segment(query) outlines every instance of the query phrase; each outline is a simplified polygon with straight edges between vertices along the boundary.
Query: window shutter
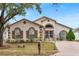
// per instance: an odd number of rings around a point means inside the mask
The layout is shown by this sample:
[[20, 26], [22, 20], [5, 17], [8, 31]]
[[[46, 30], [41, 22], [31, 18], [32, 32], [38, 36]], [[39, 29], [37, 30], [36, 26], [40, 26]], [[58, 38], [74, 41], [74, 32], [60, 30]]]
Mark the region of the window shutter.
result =
[[21, 31], [21, 38], [23, 38], [23, 31]]
[[15, 31], [12, 31], [12, 38], [15, 39]]
[[29, 31], [26, 31], [26, 38], [29, 38]]

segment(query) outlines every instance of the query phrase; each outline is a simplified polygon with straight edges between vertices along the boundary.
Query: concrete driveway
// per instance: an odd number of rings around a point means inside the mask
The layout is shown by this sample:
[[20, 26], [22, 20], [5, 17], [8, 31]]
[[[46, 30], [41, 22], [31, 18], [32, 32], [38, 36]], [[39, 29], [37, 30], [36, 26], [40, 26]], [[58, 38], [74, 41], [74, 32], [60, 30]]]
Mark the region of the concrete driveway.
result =
[[58, 49], [59, 50], [58, 53], [54, 54], [56, 56], [79, 56], [79, 42], [69, 41], [57, 41], [55, 42]]

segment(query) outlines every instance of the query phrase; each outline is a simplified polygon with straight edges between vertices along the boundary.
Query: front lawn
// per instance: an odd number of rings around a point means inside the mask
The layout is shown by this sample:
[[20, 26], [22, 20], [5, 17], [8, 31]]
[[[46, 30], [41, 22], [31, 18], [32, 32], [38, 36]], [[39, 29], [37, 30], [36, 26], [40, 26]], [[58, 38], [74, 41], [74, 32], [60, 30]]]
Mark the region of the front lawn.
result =
[[[6, 48], [3, 49], [0, 49], [0, 55], [38, 55], [38, 43], [20, 43], [22, 44], [17, 43], [15, 44], [8, 44], [12, 47], [8, 48], [4, 49]], [[41, 45], [41, 55], [49, 55], [53, 54], [57, 52], [57, 49], [54, 43], [50, 42], [42, 42]], [[23, 48], [19, 47], [18, 49], [18, 45], [25, 45], [25, 47]]]

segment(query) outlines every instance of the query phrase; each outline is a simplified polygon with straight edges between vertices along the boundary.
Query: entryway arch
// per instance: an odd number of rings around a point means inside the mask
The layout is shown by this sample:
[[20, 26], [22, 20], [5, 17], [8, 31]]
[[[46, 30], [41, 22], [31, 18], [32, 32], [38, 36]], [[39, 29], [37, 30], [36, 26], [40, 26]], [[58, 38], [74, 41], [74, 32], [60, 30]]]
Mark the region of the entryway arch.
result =
[[65, 30], [61, 30], [63, 31], [60, 31], [59, 36], [59, 40], [66, 40], [66, 38], [67, 32]]
[[54, 36], [54, 26], [51, 24], [49, 23], [45, 25], [45, 32], [44, 36], [45, 34], [45, 39], [48, 40], [53, 40]]

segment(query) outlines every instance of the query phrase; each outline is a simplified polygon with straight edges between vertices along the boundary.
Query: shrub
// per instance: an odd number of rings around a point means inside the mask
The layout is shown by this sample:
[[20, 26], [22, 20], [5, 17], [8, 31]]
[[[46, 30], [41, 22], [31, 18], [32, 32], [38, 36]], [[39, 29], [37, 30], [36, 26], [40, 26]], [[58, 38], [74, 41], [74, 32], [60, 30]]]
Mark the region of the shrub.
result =
[[9, 41], [11, 42], [9, 43], [15, 43], [17, 41], [14, 39]]
[[20, 40], [20, 43], [25, 43], [25, 41], [24, 40]]
[[14, 40], [10, 40], [10, 39], [5, 42], [7, 43], [15, 43], [17, 41], [13, 39]]
[[75, 40], [75, 36], [71, 28], [67, 34], [67, 39], [68, 41], [72, 41]]
[[23, 45], [23, 48], [25, 48], [25, 45]]
[[34, 40], [32, 38], [30, 42], [34, 42]]
[[10, 42], [9, 38], [6, 42], [6, 43], [10, 43]]
[[18, 45], [18, 48], [25, 48], [25, 45]]
[[31, 41], [27, 40], [26, 39], [26, 43]]
[[19, 40], [13, 39], [15, 40], [7, 40], [6, 43], [26, 43], [24, 42], [26, 41], [22, 40], [17, 39]]
[[20, 42], [19, 38], [18, 41], [17, 39], [15, 43], [20, 43]]
[[31, 39], [24, 41], [26, 40], [20, 39], [16, 39], [10, 40], [10, 39], [5, 42], [7, 43], [25, 43], [30, 42], [28, 43], [35, 42], [36, 42], [35, 39], [29, 40]]
[[25, 41], [27, 42], [25, 43], [30, 42], [28, 43], [34, 42], [34, 39], [29, 39]]
[[20, 45], [18, 45], [18, 48], [20, 48]]

